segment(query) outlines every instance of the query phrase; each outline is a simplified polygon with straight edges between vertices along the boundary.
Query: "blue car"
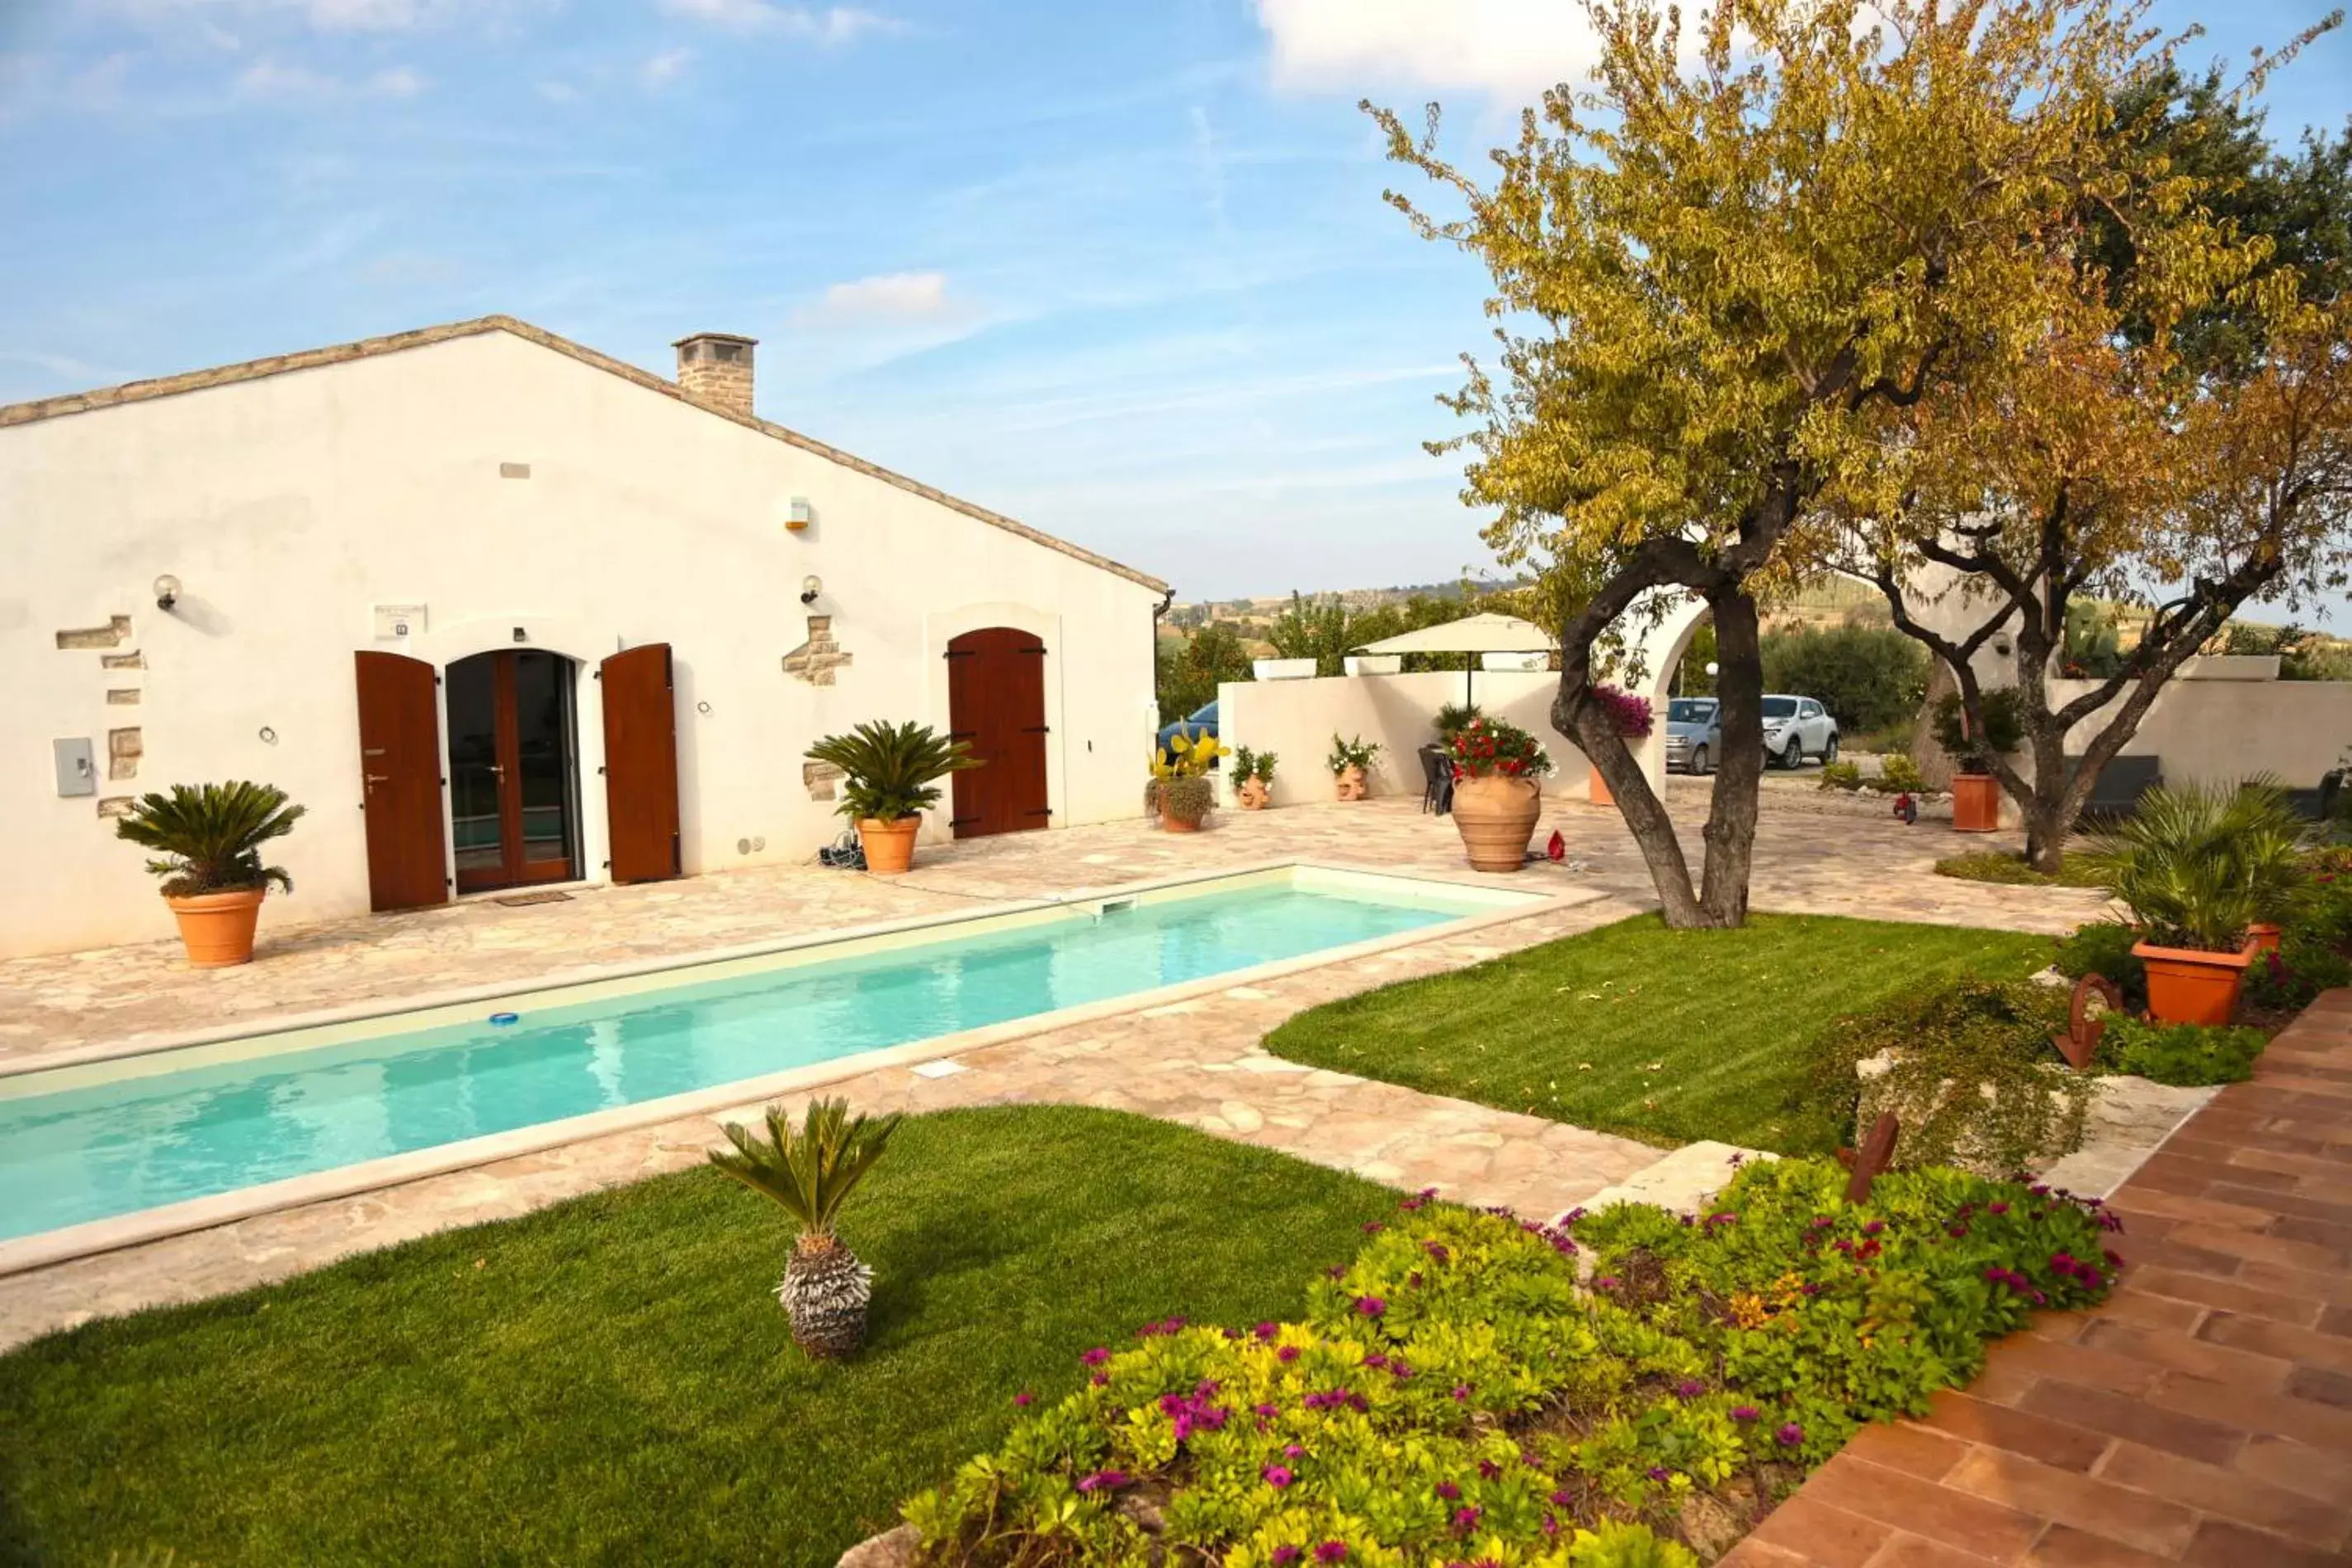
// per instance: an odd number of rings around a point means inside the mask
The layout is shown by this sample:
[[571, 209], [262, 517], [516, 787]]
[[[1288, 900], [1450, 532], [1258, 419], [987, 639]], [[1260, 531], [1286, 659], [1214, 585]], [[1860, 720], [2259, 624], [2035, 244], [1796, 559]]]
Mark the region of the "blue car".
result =
[[1158, 744], [1163, 761], [1172, 761], [1171, 742], [1181, 731], [1192, 739], [1203, 733], [1213, 738], [1218, 734], [1218, 703], [1213, 700], [1185, 718], [1162, 727], [1158, 734]]

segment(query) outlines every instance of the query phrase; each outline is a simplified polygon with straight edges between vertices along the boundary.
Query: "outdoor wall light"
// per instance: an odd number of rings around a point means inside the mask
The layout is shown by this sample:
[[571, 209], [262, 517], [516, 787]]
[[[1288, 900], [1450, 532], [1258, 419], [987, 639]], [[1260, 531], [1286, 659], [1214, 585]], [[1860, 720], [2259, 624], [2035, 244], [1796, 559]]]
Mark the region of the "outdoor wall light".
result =
[[175, 575], [166, 574], [157, 576], [152, 585], [158, 609], [168, 612], [172, 610], [182, 590], [182, 584]]
[[1710, 677], [1714, 677], [1719, 674], [1719, 667], [1717, 661], [1709, 661], [1706, 666], [1706, 673]]
[[790, 498], [787, 520], [784, 525], [788, 532], [800, 533], [807, 531], [813, 520], [813, 511], [809, 501], [803, 497]]
[[820, 595], [823, 586], [821, 581], [817, 576], [811, 574], [803, 578], [799, 599], [804, 605], [813, 604]]

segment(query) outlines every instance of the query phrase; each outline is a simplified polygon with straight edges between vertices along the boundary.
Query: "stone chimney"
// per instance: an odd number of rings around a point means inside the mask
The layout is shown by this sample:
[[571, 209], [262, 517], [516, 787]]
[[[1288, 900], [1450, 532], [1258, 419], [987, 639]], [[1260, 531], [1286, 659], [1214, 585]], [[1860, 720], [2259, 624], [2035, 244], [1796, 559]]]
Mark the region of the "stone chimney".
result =
[[708, 332], [687, 337], [674, 342], [677, 357], [677, 383], [690, 399], [726, 412], [748, 416], [753, 413], [753, 353], [757, 340], [732, 334]]

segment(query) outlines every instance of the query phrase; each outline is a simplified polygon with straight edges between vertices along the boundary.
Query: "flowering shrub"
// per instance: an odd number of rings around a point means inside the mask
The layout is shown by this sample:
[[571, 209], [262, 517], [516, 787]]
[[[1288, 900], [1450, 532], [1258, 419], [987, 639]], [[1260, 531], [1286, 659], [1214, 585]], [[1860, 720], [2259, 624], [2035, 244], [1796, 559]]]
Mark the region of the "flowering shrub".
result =
[[1704, 1218], [1628, 1205], [1552, 1228], [1414, 1199], [1346, 1266], [1314, 1282], [1301, 1320], [1237, 1330], [1156, 1322], [1129, 1349], [1087, 1351], [1078, 1391], [1024, 1414], [1002, 1447], [905, 1506], [929, 1563], [984, 1565], [1142, 1561], [1171, 1549], [1235, 1568], [1385, 1568], [1488, 1562], [1523, 1568], [1686, 1568], [1718, 1553], [1866, 1420], [1923, 1411], [1929, 1393], [1973, 1376], [1987, 1340], [2021, 1326], [2031, 1310], [2095, 1300], [2117, 1259], [2102, 1252], [2100, 1217], [2054, 1194], [1939, 1171], [1881, 1178], [1867, 1209], [1843, 1205], [1843, 1173], [1828, 1162], [1784, 1161], [1742, 1170]]
[[1592, 695], [1611, 714], [1619, 734], [1628, 740], [1646, 738], [1653, 731], [1654, 721], [1652, 706], [1645, 697], [1628, 692], [1611, 684], [1601, 683], [1591, 687]]
[[1528, 731], [1506, 721], [1481, 717], [1472, 719], [1447, 740], [1447, 747], [1457, 778], [1491, 776], [1539, 777], [1549, 773], [1553, 764], [1539, 742]]

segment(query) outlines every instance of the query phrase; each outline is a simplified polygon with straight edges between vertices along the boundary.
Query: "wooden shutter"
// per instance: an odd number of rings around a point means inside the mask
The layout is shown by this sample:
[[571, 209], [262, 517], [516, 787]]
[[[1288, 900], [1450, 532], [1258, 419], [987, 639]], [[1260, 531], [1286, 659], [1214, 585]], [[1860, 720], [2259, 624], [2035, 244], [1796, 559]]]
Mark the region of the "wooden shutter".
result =
[[649, 644], [606, 658], [599, 668], [603, 700], [611, 880], [617, 883], [667, 879], [682, 874], [671, 647], [667, 644]]
[[362, 650], [355, 655], [364, 822], [372, 908], [379, 911], [441, 904], [447, 900], [446, 835], [440, 766], [438, 686], [431, 665], [396, 653]]
[[1037, 636], [1013, 628], [992, 627], [967, 633], [950, 641], [948, 652], [950, 728], [955, 738], [967, 741], [984, 765], [951, 775], [952, 826], [957, 837], [971, 837], [1049, 826], [1045, 675], [1045, 647]]

